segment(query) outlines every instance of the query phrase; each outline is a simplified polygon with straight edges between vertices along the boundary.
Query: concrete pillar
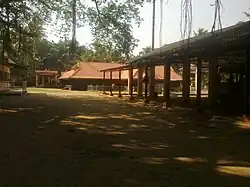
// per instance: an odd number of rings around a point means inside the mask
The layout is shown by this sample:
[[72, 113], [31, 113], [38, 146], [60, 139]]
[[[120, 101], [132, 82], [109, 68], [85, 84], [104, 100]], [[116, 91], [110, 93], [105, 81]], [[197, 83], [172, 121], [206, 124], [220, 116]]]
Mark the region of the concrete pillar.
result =
[[217, 98], [217, 94], [218, 78], [218, 61], [217, 57], [214, 57], [210, 59], [209, 64], [209, 85], [208, 92], [209, 104], [212, 109], [216, 104]]
[[189, 104], [190, 100], [190, 62], [189, 57], [187, 57], [184, 59], [183, 66], [183, 71], [182, 90], [183, 100], [185, 104]]
[[128, 71], [128, 92], [130, 96], [130, 98], [133, 98], [133, 84], [132, 86], [133, 82], [133, 68], [130, 68]]
[[106, 87], [105, 83], [106, 85], [105, 81], [106, 77], [105, 74], [106, 72], [104, 70], [103, 75], [103, 83], [104, 81], [103, 86], [103, 94], [107, 93], [106, 92]]
[[154, 97], [155, 89], [155, 66], [151, 66], [149, 72], [149, 97], [152, 98]]
[[112, 89], [112, 71], [110, 71], [110, 96], [113, 96]]
[[166, 62], [164, 65], [164, 93], [163, 91], [164, 100], [168, 106], [170, 103], [170, 80], [171, 82], [170, 77], [171, 75], [170, 62]]
[[197, 64], [195, 76], [195, 82], [196, 98], [196, 104], [199, 105], [200, 105], [201, 99], [201, 79], [202, 67], [202, 63], [201, 59], [198, 59], [197, 62]]
[[40, 86], [39, 85], [39, 76], [40, 75], [36, 74], [36, 87]]
[[122, 97], [121, 90], [121, 70], [119, 70], [119, 85], [118, 89], [119, 89], [118, 97]]
[[137, 86], [137, 94], [140, 98], [142, 95], [142, 89], [143, 85], [142, 84], [143, 80], [142, 82], [143, 76], [143, 70], [140, 66], [140, 68], [138, 68], [137, 72], [138, 70]]

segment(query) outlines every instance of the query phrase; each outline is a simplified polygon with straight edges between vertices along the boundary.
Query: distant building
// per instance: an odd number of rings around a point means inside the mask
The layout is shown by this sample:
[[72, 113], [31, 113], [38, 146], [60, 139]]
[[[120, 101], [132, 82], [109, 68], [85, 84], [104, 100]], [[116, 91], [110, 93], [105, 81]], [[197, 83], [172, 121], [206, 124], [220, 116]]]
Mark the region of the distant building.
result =
[[37, 70], [35, 71], [36, 77], [36, 87], [56, 87], [57, 85], [57, 80], [58, 72], [56, 71], [50, 70], [44, 69], [46, 70]]
[[11, 68], [16, 66], [16, 63], [9, 58], [8, 58], [6, 54], [4, 57], [4, 63], [2, 64], [0, 64], [0, 91], [5, 91], [9, 90], [11, 81], [10, 76], [11, 72]]
[[[123, 64], [116, 63], [96, 62], [83, 62], [79, 64], [78, 68], [65, 72], [63, 72], [61, 77], [59, 77], [60, 82], [64, 88], [67, 85], [71, 85], [72, 89], [81, 90], [87, 90], [89, 84], [90, 85], [102, 85], [106, 84], [107, 85], [111, 83], [110, 80], [110, 74], [108, 73], [105, 74], [105, 79], [103, 79], [103, 74], [100, 70], [119, 67], [125, 65]], [[182, 77], [182, 76], [175, 72], [173, 68], [171, 68], [171, 85], [176, 87], [181, 85]], [[159, 83], [163, 83], [164, 71], [164, 67], [162, 66], [157, 66], [155, 69], [155, 78], [158, 84]], [[123, 85], [127, 85], [128, 75], [128, 71], [122, 71], [121, 78], [122, 83]], [[115, 72], [112, 72], [112, 84], [115, 84], [115, 80], [119, 80], [119, 74], [117, 71], [113, 71]], [[134, 76], [134, 80], [133, 84], [135, 85], [137, 84], [136, 79], [137, 81], [137, 70], [134, 70], [133, 74]]]

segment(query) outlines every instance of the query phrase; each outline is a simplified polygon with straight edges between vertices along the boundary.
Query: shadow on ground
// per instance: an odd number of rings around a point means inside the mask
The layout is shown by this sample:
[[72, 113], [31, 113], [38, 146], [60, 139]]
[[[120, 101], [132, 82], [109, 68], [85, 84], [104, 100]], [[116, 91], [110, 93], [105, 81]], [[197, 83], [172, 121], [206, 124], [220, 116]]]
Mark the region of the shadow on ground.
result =
[[208, 115], [198, 115], [192, 111], [177, 109], [151, 110], [138, 103], [130, 103], [126, 101], [95, 95], [50, 95], [37, 93], [21, 97], [8, 97], [4, 98], [0, 112], [1, 127], [0, 132], [1, 141], [0, 160], [1, 173], [0, 180], [0, 186], [73, 186], [90, 186], [94, 187], [105, 186], [149, 186], [171, 186], [175, 187], [182, 186], [250, 186], [250, 162], [248, 141], [250, 133], [248, 129], [241, 130], [232, 120], [224, 121]]

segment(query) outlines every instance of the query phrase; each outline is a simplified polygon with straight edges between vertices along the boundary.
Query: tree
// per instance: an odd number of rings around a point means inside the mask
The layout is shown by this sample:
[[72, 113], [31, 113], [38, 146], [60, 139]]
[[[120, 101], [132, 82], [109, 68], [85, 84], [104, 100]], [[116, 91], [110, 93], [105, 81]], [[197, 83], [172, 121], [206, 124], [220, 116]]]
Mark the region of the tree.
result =
[[121, 63], [125, 61], [125, 60], [120, 52], [115, 49], [108, 46], [101, 44], [103, 43], [93, 42], [89, 47], [83, 46], [85, 47], [83, 50], [81, 57], [82, 60], [86, 61], [90, 61], [107, 62], [119, 62]]
[[38, 1], [30, 0], [2, 0], [0, 3], [0, 19], [1, 29], [0, 27], [1, 35], [2, 49], [1, 53], [3, 54], [6, 52], [11, 58], [15, 53], [13, 48], [17, 44], [13, 44], [13, 40], [18, 39], [18, 47], [19, 51], [21, 49], [22, 45], [21, 45], [23, 37], [35, 37], [39, 33], [34, 33], [35, 31], [30, 30], [30, 26], [31, 20], [34, 21], [33, 19], [39, 20], [43, 25], [50, 17], [51, 13], [53, 9], [57, 4], [57, 2], [52, 3], [54, 0], [36, 0]]
[[146, 46], [145, 48], [141, 48], [143, 49], [139, 52], [139, 56], [145, 55], [147, 53], [151, 51], [152, 51], [152, 47], [150, 46]]
[[[61, 4], [58, 8], [57, 17], [57, 25], [59, 29], [59, 35], [63, 34], [63, 36], [68, 38], [71, 33], [72, 35], [72, 41], [74, 41], [75, 35], [75, 27], [81, 27], [87, 24], [91, 26], [92, 34], [94, 38], [94, 42], [100, 43], [104, 46], [114, 49], [128, 59], [132, 53], [133, 49], [136, 47], [138, 40], [134, 38], [132, 25], [134, 23], [138, 25], [142, 21], [139, 15], [139, 9], [142, 5], [149, 0], [139, 0], [135, 1], [127, 0], [119, 1], [107, 0], [103, 1], [99, 0], [92, 0], [92, 3], [88, 3], [83, 0], [61, 0]], [[72, 48], [74, 46], [72, 42]], [[72, 31], [69, 29], [72, 28]]]
[[[244, 13], [249, 20], [250, 18], [250, 13], [246, 12], [244, 12]], [[250, 10], [250, 9], [249, 8], [249, 10]]]
[[194, 30], [193, 32], [195, 37], [196, 36], [200, 36], [204, 35], [208, 33], [208, 30], [207, 30], [203, 28], [199, 28], [196, 33]]

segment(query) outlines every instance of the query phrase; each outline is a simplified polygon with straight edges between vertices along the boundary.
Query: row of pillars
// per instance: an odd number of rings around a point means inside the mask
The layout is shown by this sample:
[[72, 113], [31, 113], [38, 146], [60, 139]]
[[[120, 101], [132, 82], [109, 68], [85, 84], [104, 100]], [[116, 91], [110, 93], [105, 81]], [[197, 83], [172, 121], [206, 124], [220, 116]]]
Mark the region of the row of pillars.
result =
[[[137, 96], [142, 97], [143, 95], [143, 70], [145, 73], [145, 77], [144, 81], [145, 85], [145, 90], [144, 95], [147, 102], [150, 98], [154, 96], [155, 90], [155, 66], [150, 66], [148, 67], [138, 67], [137, 90]], [[215, 58], [210, 60], [209, 67], [209, 99], [212, 106], [216, 101], [217, 78], [218, 67], [217, 58]], [[188, 105], [190, 101], [190, 58], [185, 58], [183, 63], [182, 86], [182, 90], [183, 102]], [[168, 105], [170, 102], [170, 89], [171, 65], [169, 61], [164, 64], [164, 90], [163, 94], [164, 100]], [[201, 82], [202, 62], [200, 58], [196, 62], [197, 66], [196, 73], [196, 100], [198, 106], [201, 100]], [[128, 70], [128, 92], [132, 100], [133, 98], [133, 68]], [[121, 84], [118, 84], [119, 92], [119, 97], [121, 97]], [[112, 86], [110, 86], [110, 95], [113, 95], [112, 90]], [[121, 70], [119, 70], [119, 80], [121, 80]], [[110, 79], [112, 83], [112, 71], [110, 71]], [[103, 79], [106, 79], [105, 72], [103, 72]], [[104, 93], [107, 91], [104, 85], [103, 92]]]

